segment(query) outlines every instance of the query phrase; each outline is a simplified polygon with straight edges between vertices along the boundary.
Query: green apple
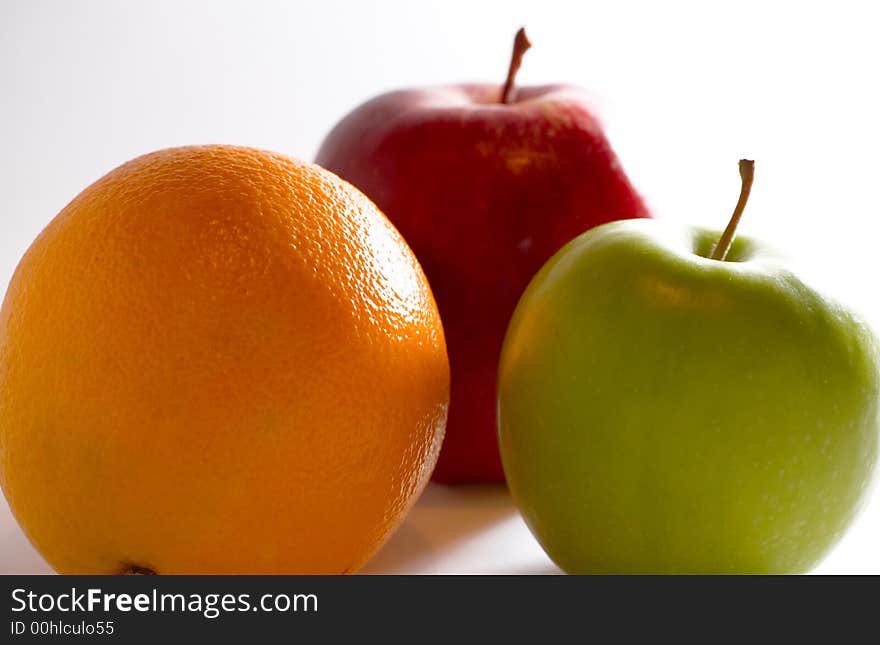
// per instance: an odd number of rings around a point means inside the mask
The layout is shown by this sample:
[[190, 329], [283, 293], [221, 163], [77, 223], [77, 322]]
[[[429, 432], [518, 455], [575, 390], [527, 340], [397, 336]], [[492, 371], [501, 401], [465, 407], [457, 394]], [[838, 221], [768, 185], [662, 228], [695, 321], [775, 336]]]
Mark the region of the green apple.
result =
[[551, 558], [569, 573], [794, 573], [811, 569], [842, 535], [866, 499], [878, 452], [878, 341], [858, 315], [807, 285], [778, 255], [753, 241], [733, 236], [751, 186], [752, 162], [742, 161], [743, 192], [724, 236], [700, 228], [678, 227], [652, 219], [609, 223], [581, 235], [558, 252], [533, 279], [517, 306], [506, 336], [499, 370], [498, 413], [501, 454], [507, 481], [526, 522]]

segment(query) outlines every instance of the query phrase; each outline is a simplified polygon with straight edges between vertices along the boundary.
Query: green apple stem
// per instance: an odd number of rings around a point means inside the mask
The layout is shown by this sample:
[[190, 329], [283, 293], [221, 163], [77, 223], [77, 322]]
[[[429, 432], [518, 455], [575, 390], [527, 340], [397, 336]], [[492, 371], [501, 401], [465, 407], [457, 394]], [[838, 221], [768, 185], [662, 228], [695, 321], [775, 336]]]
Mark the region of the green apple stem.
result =
[[524, 54], [532, 46], [526, 35], [524, 28], [520, 28], [516, 33], [510, 62], [507, 77], [502, 89], [501, 98], [501, 104], [509, 104], [512, 92], [514, 88], [514, 83], [515, 77], [521, 65]]
[[742, 182], [740, 195], [736, 206], [728, 224], [712, 251], [709, 259], [724, 261], [726, 258], [735, 237], [736, 231], [750, 194], [754, 176], [754, 160], [743, 159], [739, 161], [739, 170]]

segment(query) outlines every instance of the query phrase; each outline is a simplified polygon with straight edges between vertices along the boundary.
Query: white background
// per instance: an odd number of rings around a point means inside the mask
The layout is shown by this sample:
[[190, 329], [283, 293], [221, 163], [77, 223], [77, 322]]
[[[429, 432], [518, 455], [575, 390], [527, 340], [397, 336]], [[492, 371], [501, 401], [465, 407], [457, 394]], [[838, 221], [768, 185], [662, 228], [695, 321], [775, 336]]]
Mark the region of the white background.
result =
[[[880, 41], [870, 3], [752, 2], [461, 2], [251, 1], [245, 2], [0, 0], [0, 284], [4, 288], [19, 258], [42, 227], [80, 190], [120, 162], [160, 147], [194, 143], [234, 143], [268, 148], [309, 159], [335, 120], [364, 99], [390, 88], [467, 80], [503, 81], [514, 29], [525, 24], [533, 44], [518, 78], [521, 84], [567, 81], [590, 88], [620, 158], [658, 217], [722, 227], [738, 194], [737, 158], [756, 158], [757, 180], [741, 231], [767, 240], [798, 258], [842, 298], [852, 301], [875, 321], [880, 320], [880, 298], [877, 293], [880, 148]], [[430, 489], [405, 525], [367, 570], [403, 572], [554, 572], [501, 489]], [[880, 573], [880, 494], [818, 571]], [[0, 572], [48, 572], [0, 501]]]

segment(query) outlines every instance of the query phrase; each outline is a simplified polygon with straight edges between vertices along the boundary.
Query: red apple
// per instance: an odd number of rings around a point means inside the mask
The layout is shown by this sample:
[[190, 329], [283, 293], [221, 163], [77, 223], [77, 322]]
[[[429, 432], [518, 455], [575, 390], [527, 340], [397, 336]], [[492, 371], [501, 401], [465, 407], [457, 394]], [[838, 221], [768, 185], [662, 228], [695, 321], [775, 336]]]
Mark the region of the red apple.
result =
[[589, 99], [581, 89], [562, 85], [514, 88], [513, 79], [528, 42], [521, 29], [516, 38], [507, 82], [501, 87], [491, 84], [473, 84], [395, 91], [376, 97], [352, 111], [330, 132], [319, 150], [316, 161], [364, 191], [394, 223], [416, 253], [432, 286], [444, 323], [451, 369], [451, 397], [447, 433], [433, 479], [448, 483], [504, 481], [496, 439], [496, 376], [503, 337], [512, 313], [525, 287], [544, 262], [567, 242], [592, 227], [616, 219], [647, 217], [649, 212], [627, 178], [589, 106]]

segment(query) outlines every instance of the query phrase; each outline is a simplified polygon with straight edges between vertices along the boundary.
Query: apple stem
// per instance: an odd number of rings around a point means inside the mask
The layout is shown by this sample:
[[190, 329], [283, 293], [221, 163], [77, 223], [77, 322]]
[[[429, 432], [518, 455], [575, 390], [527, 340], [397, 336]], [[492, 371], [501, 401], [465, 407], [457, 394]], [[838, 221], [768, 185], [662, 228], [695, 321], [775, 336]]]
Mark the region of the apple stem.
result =
[[515, 76], [521, 65], [524, 54], [531, 47], [531, 43], [526, 35], [524, 28], [521, 27], [516, 33], [506, 80], [503, 86], [501, 97], [501, 104], [509, 104], [514, 87]]
[[738, 201], [728, 224], [712, 251], [710, 259], [725, 261], [734, 239], [738, 225], [749, 197], [754, 177], [754, 160], [741, 159], [739, 163], [739, 170], [741, 178], [741, 190]]

